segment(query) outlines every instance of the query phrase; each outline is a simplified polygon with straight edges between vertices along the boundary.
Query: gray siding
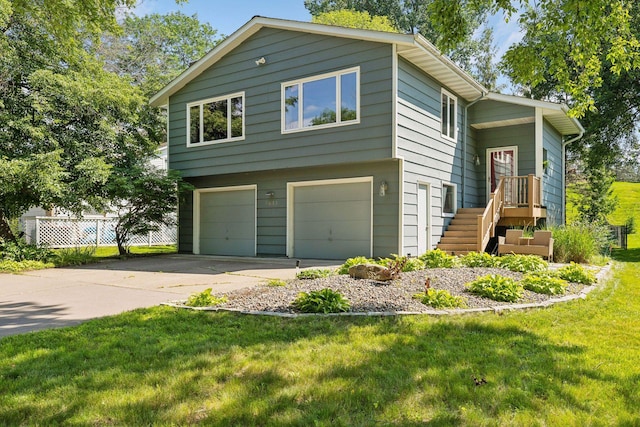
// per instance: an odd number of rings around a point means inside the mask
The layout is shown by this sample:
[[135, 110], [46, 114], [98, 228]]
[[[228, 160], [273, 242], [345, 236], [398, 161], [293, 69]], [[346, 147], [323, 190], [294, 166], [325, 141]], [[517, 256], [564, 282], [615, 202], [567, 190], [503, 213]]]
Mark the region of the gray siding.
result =
[[547, 208], [547, 222], [556, 224], [562, 222], [564, 207], [562, 203], [563, 186], [562, 153], [562, 136], [546, 121], [544, 121], [543, 130], [543, 146], [547, 154], [548, 166], [545, 170], [543, 178], [543, 189], [542, 202]]
[[[387, 161], [309, 168], [287, 169], [286, 170], [210, 176], [190, 178], [186, 179], [197, 188], [210, 188], [257, 184], [257, 251], [258, 255], [281, 256], [286, 255], [287, 223], [287, 182], [293, 182], [373, 176], [373, 254], [377, 257], [385, 257], [392, 253], [398, 253], [398, 214], [399, 162], [392, 160]], [[180, 208], [180, 252], [191, 252], [193, 248], [192, 243], [192, 221], [193, 201], [189, 196]], [[381, 181], [386, 181], [388, 185], [387, 193], [383, 198], [377, 193]], [[267, 192], [274, 192], [274, 198], [267, 196]]]
[[483, 181], [484, 179], [484, 167], [481, 162], [480, 166], [475, 166], [474, 155], [478, 154], [479, 158], [483, 158], [481, 154], [476, 130], [468, 126], [466, 139], [467, 147], [467, 154], [465, 163], [466, 171], [465, 184], [463, 189], [464, 193], [462, 207], [475, 208], [486, 206], [486, 201], [483, 193], [484, 189]]
[[526, 118], [531, 118], [532, 121], [535, 116], [535, 109], [530, 107], [490, 100], [486, 100], [480, 102], [470, 109], [469, 123], [474, 124], [490, 123], [511, 120], [516, 120]]
[[[476, 133], [478, 140], [479, 154], [481, 163], [482, 175], [486, 177], [487, 154], [486, 149], [513, 146], [518, 146], [518, 176], [524, 176], [531, 174], [535, 174], [535, 126], [532, 122], [531, 124], [509, 126], [487, 129], [477, 130]], [[486, 204], [486, 179], [482, 179], [479, 189]]]
[[[462, 199], [462, 132], [458, 130], [458, 141], [445, 140], [441, 135], [440, 107], [441, 103], [441, 85], [404, 60], [400, 60], [398, 66], [397, 146], [398, 156], [404, 159], [403, 229], [404, 241], [403, 253], [418, 254], [418, 199], [417, 192], [419, 183], [431, 184], [431, 214], [430, 223], [432, 235], [432, 247], [439, 241], [450, 218], [442, 216], [442, 182], [457, 184], [457, 201], [459, 206]], [[458, 96], [458, 128], [462, 129], [462, 100]]]
[[[306, 167], [383, 159], [392, 157], [392, 82], [391, 45], [273, 29], [262, 29], [184, 87], [170, 99], [170, 128], [169, 155], [171, 168], [181, 170], [184, 177], [191, 177], [285, 168]], [[343, 69], [360, 66], [360, 123], [351, 125], [286, 134], [281, 134], [281, 83]], [[186, 147], [186, 103], [241, 91], [245, 91], [245, 140], [198, 147]], [[265, 56], [267, 64], [257, 67], [254, 60]]]

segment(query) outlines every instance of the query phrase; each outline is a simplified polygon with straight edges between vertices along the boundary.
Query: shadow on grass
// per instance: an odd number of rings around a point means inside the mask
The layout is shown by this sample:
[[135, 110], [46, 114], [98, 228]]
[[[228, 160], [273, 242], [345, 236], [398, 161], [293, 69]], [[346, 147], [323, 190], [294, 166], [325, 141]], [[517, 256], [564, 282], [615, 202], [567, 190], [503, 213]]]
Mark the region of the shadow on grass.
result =
[[611, 254], [612, 259], [622, 262], [628, 262], [635, 263], [640, 262], [640, 248], [632, 248], [627, 250], [619, 249], [614, 249]]
[[186, 424], [200, 422], [212, 425], [369, 425], [379, 423], [401, 425], [453, 425], [476, 419], [487, 421], [523, 410], [536, 415], [550, 402], [573, 413], [590, 412], [588, 406], [566, 390], [588, 380], [616, 383], [619, 379], [583, 367], [583, 347], [572, 345], [559, 345], [522, 328], [466, 319], [448, 320], [389, 318], [329, 318], [279, 319], [221, 313], [213, 314], [159, 308], [126, 313], [120, 316], [88, 322], [79, 327], [6, 338], [0, 352], [0, 395], [0, 419], [10, 424]]

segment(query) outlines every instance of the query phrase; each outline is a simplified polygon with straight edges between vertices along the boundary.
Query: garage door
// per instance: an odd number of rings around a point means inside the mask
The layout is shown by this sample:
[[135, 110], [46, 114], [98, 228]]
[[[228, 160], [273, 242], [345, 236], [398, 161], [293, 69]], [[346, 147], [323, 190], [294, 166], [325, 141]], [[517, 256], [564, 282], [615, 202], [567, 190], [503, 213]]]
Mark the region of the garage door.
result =
[[213, 255], [256, 256], [256, 207], [255, 203], [256, 197], [255, 188], [247, 189], [223, 191], [200, 191], [199, 238], [199, 253]]
[[365, 182], [294, 186], [293, 215], [293, 256], [303, 258], [340, 259], [357, 256], [370, 256], [371, 250], [371, 215], [372, 211], [371, 200], [371, 182]]

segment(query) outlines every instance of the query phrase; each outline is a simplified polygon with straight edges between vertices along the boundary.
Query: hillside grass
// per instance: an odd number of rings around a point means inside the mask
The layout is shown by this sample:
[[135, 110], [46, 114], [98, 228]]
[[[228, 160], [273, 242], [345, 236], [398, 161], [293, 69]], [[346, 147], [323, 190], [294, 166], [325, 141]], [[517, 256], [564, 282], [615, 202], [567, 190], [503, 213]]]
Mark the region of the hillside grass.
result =
[[134, 311], [85, 323], [80, 326], [8, 337], [0, 340], [0, 420], [6, 425], [185, 425], [195, 423], [225, 426], [266, 425], [309, 426], [419, 425], [518, 426], [553, 425], [640, 425], [640, 364], [640, 288], [636, 283], [640, 273], [640, 263], [627, 262], [640, 258], [640, 250], [615, 252], [626, 262], [617, 265], [613, 279], [582, 300], [537, 310], [447, 317], [309, 317], [292, 319], [192, 311], [163, 307]]

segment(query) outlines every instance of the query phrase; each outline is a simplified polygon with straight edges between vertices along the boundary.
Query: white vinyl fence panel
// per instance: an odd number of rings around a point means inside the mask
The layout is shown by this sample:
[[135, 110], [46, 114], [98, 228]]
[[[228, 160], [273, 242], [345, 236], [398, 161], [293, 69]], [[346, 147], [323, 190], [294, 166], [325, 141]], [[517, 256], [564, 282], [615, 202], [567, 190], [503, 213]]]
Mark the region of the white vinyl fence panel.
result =
[[[23, 226], [26, 239], [28, 243], [57, 248], [93, 245], [98, 246], [117, 246], [115, 232], [116, 218], [85, 218], [81, 219], [52, 217], [33, 217], [25, 219]], [[129, 246], [149, 245], [147, 246], [175, 244], [177, 240], [177, 226], [161, 225], [158, 231], [154, 231], [144, 235], [135, 235], [130, 237]]]

